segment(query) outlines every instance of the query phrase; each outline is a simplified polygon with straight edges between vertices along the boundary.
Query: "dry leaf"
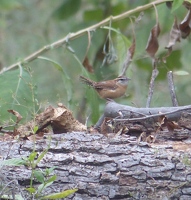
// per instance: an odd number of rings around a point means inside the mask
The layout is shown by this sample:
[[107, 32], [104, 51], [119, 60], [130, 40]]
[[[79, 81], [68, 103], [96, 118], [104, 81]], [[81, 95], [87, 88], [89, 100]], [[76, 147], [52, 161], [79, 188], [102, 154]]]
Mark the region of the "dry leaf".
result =
[[100, 132], [104, 135], [108, 135], [106, 134], [111, 133], [113, 132], [112, 119], [107, 117], [105, 117], [103, 123], [101, 124], [101, 128]]
[[158, 122], [162, 125], [163, 125], [166, 117], [164, 116], [166, 115], [162, 115], [158, 117]]
[[44, 133], [45, 132], [40, 132], [37, 134], [28, 136], [27, 139], [30, 141], [34, 141], [32, 142], [43, 139]]
[[128, 50], [127, 56], [127, 58], [128, 56], [131, 61], [133, 57], [134, 56], [136, 44], [135, 37], [133, 39], [133, 43], [132, 44]]
[[147, 138], [146, 133], [147, 132], [142, 132], [138, 138], [137, 141], [138, 145], [141, 141], [145, 142], [146, 140], [146, 136]]
[[94, 71], [93, 67], [92, 66], [89, 62], [89, 60], [87, 56], [84, 58], [83, 65], [88, 72], [93, 73]]
[[92, 126], [88, 128], [87, 132], [91, 134], [94, 133], [100, 133], [100, 129], [101, 128]]
[[17, 124], [21, 121], [22, 117], [17, 111], [13, 110], [7, 110], [8, 112], [16, 116], [17, 120], [16, 119], [16, 124]]
[[135, 18], [135, 23], [138, 24], [142, 19], [144, 15], [144, 12], [140, 12], [140, 13], [136, 19]]
[[191, 9], [191, 3], [190, 2], [186, 2], [186, 0], [183, 4], [187, 9]]
[[123, 64], [122, 72], [120, 76], [124, 76], [125, 75], [128, 68], [131, 62], [135, 52], [136, 43], [135, 38], [135, 37], [134, 35], [133, 42], [127, 52], [127, 54], [125, 60]]
[[124, 126], [119, 130], [118, 131], [115, 135], [116, 136], [122, 135], [123, 134], [128, 133], [129, 129], [125, 126]]
[[179, 28], [181, 32], [181, 37], [185, 39], [190, 34], [191, 28], [191, 10], [190, 8], [186, 16], [181, 23], [180, 22]]
[[177, 22], [177, 18], [175, 17], [173, 26], [172, 27], [170, 33], [170, 37], [169, 42], [167, 46], [164, 48], [170, 49], [168, 48], [172, 48], [172, 46], [174, 46], [177, 41], [180, 42], [181, 33]]
[[166, 55], [162, 58], [163, 62], [166, 63], [166, 58], [169, 57], [172, 51], [172, 47], [174, 46], [177, 41], [180, 42], [181, 33], [178, 25], [177, 18], [175, 17], [173, 25], [170, 32], [170, 37], [168, 45], [164, 48], [168, 49], [168, 51]]
[[171, 131], [171, 132], [175, 130], [173, 129], [180, 129], [182, 128], [178, 125], [179, 124], [173, 121], [168, 121], [167, 120], [166, 125], [169, 131]]
[[61, 104], [59, 104], [59, 107], [53, 109], [53, 116], [49, 119], [51, 122], [51, 126], [55, 134], [58, 133], [63, 133], [75, 131], [86, 131], [87, 129], [87, 127], [74, 118], [72, 112], [63, 105]]
[[180, 129], [182, 128], [178, 125], [179, 124], [173, 121], [168, 120], [166, 116], [164, 115], [163, 115], [159, 117], [158, 120], [161, 125], [161, 127], [167, 127], [167, 129], [171, 132], [175, 130], [173, 129]]
[[147, 44], [146, 49], [147, 53], [151, 56], [150, 57], [154, 58], [157, 51], [159, 47], [158, 41], [158, 37], [160, 33], [160, 27], [158, 22], [152, 29], [150, 33], [150, 34]]
[[[160, 26], [158, 20], [158, 13], [156, 8], [154, 5], [156, 17], [156, 22], [155, 26], [151, 29], [149, 38], [147, 43], [146, 50], [148, 54], [149, 54], [151, 58], [155, 58], [155, 55], [159, 47], [158, 38], [158, 37], [160, 33]], [[154, 59], [154, 61], [153, 65], [157, 64], [156, 63], [156, 59]]]
[[150, 135], [146, 138], [146, 142], [149, 143], [154, 143], [156, 139], [156, 137], [152, 135]]

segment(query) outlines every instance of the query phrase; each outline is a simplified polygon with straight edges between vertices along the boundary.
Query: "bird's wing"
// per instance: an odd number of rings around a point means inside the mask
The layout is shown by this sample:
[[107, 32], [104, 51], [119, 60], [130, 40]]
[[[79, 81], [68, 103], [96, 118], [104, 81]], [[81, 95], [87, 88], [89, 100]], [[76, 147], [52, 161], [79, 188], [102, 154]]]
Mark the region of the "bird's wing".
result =
[[117, 86], [114, 80], [108, 80], [110, 81], [106, 81], [98, 82], [95, 86], [96, 89], [101, 89], [106, 90], [110, 89], [111, 90], [115, 90]]

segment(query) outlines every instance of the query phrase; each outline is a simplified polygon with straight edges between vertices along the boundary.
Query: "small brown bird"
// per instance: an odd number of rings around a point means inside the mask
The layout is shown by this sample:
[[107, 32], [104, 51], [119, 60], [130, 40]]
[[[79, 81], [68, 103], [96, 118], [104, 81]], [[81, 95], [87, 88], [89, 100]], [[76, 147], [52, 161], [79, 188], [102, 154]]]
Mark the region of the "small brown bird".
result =
[[115, 79], [111, 80], [104, 81], [98, 82], [93, 81], [86, 78], [82, 76], [80, 76], [80, 80], [84, 83], [94, 88], [97, 92], [101, 98], [106, 99], [114, 99], [123, 96], [125, 93], [127, 88], [128, 82], [130, 79], [124, 76], [120, 76]]

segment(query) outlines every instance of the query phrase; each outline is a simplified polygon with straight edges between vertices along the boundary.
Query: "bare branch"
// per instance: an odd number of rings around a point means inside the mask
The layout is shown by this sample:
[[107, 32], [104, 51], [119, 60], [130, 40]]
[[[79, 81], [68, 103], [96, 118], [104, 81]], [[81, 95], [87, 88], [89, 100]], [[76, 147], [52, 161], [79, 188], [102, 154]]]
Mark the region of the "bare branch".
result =
[[[165, 115], [169, 120], [175, 120], [179, 119], [183, 111], [185, 111], [189, 113], [190, 115], [191, 111], [191, 105], [175, 107], [165, 107], [145, 108], [138, 108], [126, 105], [119, 104], [113, 101], [109, 101], [111, 102], [107, 102], [104, 112], [104, 116], [103, 114], [96, 124], [96, 127], [98, 127], [102, 124], [104, 117], [109, 117], [115, 119], [115, 121], [128, 121], [130, 122], [149, 119], [152, 119], [157, 121], [159, 116]], [[122, 115], [121, 116], [120, 112], [123, 111]]]
[[149, 92], [147, 101], [146, 106], [147, 108], [150, 107], [151, 102], [154, 90], [154, 82], [156, 78], [157, 77], [159, 72], [157, 68], [154, 68], [152, 72], [151, 80], [150, 81]]
[[168, 83], [171, 96], [171, 99], [174, 107], [177, 107], [178, 105], [178, 103], [176, 95], [175, 90], [173, 79], [173, 75], [172, 71], [169, 71], [167, 75], [168, 79]]

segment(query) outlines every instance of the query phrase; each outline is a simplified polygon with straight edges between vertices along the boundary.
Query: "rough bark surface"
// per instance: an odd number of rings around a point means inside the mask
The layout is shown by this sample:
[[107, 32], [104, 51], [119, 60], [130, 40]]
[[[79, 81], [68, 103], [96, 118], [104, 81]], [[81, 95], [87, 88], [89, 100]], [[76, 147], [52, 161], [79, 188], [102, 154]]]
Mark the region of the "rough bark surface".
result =
[[[143, 142], [137, 143], [137, 138], [132, 136], [122, 135], [108, 138], [100, 134], [88, 134], [81, 132], [75, 132], [71, 133], [52, 135], [51, 140], [48, 137], [35, 143], [30, 141], [17, 142], [19, 141], [5, 142], [1, 142], [0, 149], [1, 159], [24, 157], [28, 156], [34, 149], [38, 152], [41, 152], [50, 146], [48, 152], [37, 167], [43, 170], [52, 166], [56, 167], [54, 171], [58, 178], [51, 186], [46, 189], [45, 193], [58, 192], [67, 189], [76, 188], [80, 189], [75, 193], [66, 199], [78, 200], [125, 199], [143, 199], [141, 200], [158, 199], [164, 200], [171, 199], [173, 200], [178, 199], [182, 200], [191, 199], [191, 156], [190, 152], [191, 142], [189, 138], [184, 141], [167, 141], [155, 143], [151, 145]], [[31, 170], [24, 166], [19, 167], [3, 166], [0, 172], [0, 178], [1, 184], [6, 184], [10, 181], [13, 182], [8, 186], [16, 193], [22, 191], [29, 185]]]

